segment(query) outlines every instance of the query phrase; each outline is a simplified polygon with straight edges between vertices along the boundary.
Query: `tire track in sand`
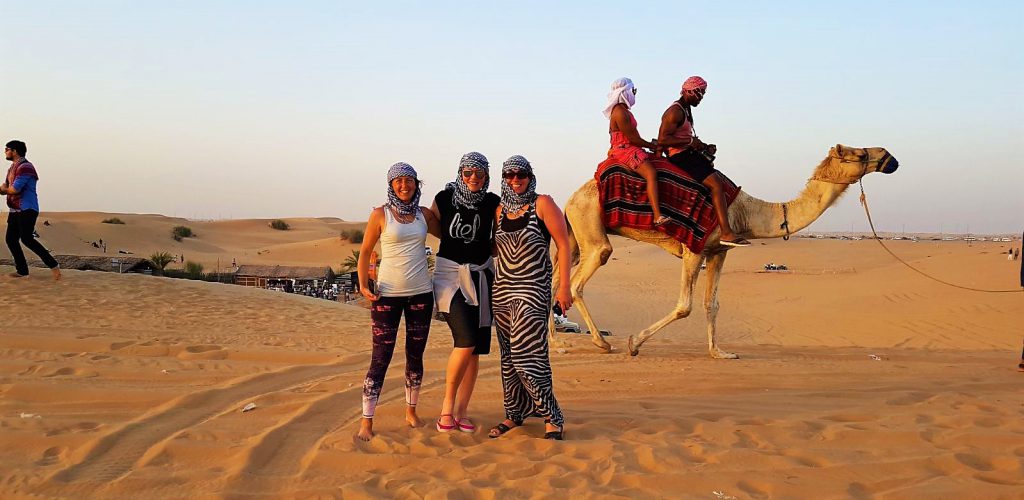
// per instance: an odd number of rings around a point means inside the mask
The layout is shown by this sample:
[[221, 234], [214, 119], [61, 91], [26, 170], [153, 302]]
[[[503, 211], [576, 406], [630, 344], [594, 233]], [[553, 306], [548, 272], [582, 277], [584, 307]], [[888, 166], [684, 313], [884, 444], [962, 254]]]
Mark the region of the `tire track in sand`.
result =
[[[321, 398], [295, 414], [291, 419], [266, 433], [250, 450], [248, 458], [240, 471], [228, 480], [222, 493], [229, 497], [253, 494], [274, 495], [288, 487], [289, 480], [297, 480], [314, 460], [322, 442], [335, 432], [359, 419], [361, 415], [362, 386], [355, 386], [337, 393]], [[389, 366], [389, 372], [395, 375], [385, 378], [385, 386], [395, 387], [381, 394], [378, 405], [397, 400], [404, 400], [404, 363], [397, 362]], [[436, 370], [423, 378], [432, 380], [422, 385], [421, 392], [444, 383], [443, 370]], [[557, 366], [564, 367], [592, 363], [597, 361], [589, 357], [572, 361], [560, 360]], [[500, 373], [500, 365], [480, 370], [478, 377]], [[341, 414], [338, 408], [354, 408]], [[427, 428], [432, 424], [432, 418], [426, 418]]]
[[71, 487], [85, 483], [97, 485], [113, 482], [128, 474], [148, 450], [176, 434], [237, 406], [242, 401], [315, 381], [336, 376], [355, 366], [365, 364], [366, 353], [349, 355], [341, 361], [327, 365], [299, 366], [233, 381], [225, 386], [185, 395], [159, 407], [150, 413], [97, 440], [81, 461], [58, 472], [43, 483], [43, 487]]

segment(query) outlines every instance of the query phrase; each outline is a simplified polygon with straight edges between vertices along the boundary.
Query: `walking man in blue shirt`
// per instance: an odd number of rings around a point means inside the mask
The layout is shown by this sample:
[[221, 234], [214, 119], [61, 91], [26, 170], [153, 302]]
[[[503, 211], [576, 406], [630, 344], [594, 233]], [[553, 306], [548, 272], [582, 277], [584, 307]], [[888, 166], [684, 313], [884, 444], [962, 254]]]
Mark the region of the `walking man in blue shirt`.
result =
[[45, 265], [50, 268], [55, 280], [61, 280], [61, 274], [58, 263], [45, 247], [33, 236], [35, 224], [39, 214], [39, 206], [36, 188], [38, 176], [34, 167], [25, 157], [27, 150], [26, 143], [14, 139], [5, 145], [5, 159], [12, 162], [3, 183], [0, 187], [0, 194], [7, 195], [7, 204], [10, 210], [6, 235], [6, 242], [15, 263], [16, 272], [8, 275], [13, 278], [20, 278], [28, 276], [29, 270], [21, 245], [23, 244], [39, 256]]

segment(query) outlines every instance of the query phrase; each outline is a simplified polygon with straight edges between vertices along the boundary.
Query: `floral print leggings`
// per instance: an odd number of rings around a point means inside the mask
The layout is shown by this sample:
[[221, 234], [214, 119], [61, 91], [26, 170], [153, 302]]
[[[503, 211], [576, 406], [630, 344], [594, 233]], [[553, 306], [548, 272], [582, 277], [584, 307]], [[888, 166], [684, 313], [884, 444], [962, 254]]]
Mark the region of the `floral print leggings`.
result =
[[381, 297], [371, 306], [372, 334], [372, 358], [363, 386], [362, 409], [364, 418], [372, 418], [380, 395], [387, 370], [394, 353], [400, 321], [404, 312], [406, 324], [406, 340], [405, 344], [406, 360], [405, 383], [406, 401], [409, 406], [416, 406], [423, 375], [423, 357], [433, 313], [434, 300], [432, 291], [412, 296], [400, 297]]

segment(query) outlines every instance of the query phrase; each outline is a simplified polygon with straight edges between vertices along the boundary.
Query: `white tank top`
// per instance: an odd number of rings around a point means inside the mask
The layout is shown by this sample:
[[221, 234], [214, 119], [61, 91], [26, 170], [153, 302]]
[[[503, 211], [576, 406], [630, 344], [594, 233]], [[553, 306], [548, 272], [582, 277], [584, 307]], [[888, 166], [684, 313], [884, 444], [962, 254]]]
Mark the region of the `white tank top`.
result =
[[432, 284], [429, 276], [425, 247], [427, 228], [426, 222], [421, 212], [417, 211], [415, 219], [407, 224], [400, 223], [393, 217], [391, 209], [385, 205], [385, 228], [381, 235], [381, 264], [378, 271], [378, 292], [380, 296], [393, 297], [411, 296], [432, 291]]

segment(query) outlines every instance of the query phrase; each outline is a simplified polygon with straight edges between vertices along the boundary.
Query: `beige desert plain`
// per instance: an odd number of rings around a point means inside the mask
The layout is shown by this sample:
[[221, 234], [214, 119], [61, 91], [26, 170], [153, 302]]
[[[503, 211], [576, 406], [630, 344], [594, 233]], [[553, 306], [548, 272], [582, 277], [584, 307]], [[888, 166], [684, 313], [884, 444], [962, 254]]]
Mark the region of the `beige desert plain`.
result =
[[[70, 271], [56, 284], [39, 268], [26, 280], [0, 279], [0, 498], [218, 498], [222, 497], [477, 498], [691, 497], [696, 498], [1024, 498], [1024, 374], [1016, 370], [1021, 347], [1024, 293], [983, 294], [954, 289], [923, 278], [892, 259], [873, 240], [767, 240], [730, 252], [720, 289], [719, 342], [739, 360], [715, 360], [708, 357], [702, 309], [656, 334], [635, 358], [625, 353], [625, 340], [669, 312], [678, 294], [680, 261], [653, 246], [613, 236], [614, 255], [587, 287], [587, 301], [615, 350], [605, 355], [584, 335], [560, 334], [552, 352], [555, 389], [567, 417], [566, 442], [545, 441], [539, 420], [499, 438], [403, 427], [403, 356], [395, 356], [378, 411], [378, 437], [367, 443], [354, 443], [362, 383], [369, 359], [369, 318], [364, 307], [239, 286], [137, 275]], [[121, 249], [143, 257], [162, 250], [225, 272], [231, 263], [338, 266], [358, 246], [340, 239], [338, 233], [364, 225], [332, 218], [287, 219], [290, 231], [271, 230], [269, 220], [189, 221], [156, 215], [44, 212], [37, 227], [45, 244], [57, 254], [101, 255], [90, 243], [103, 239], [112, 258]], [[1007, 242], [886, 242], [896, 253], [926, 272], [969, 287], [1017, 289], [1020, 262], [1006, 260]], [[439, 409], [451, 336], [445, 323], [433, 322], [420, 413], [430, 419]], [[502, 419], [497, 347], [483, 359], [471, 415], [487, 428]], [[169, 235], [173, 226], [188, 225], [198, 236], [176, 243]], [[791, 273], [759, 273], [766, 262], [787, 264]], [[101, 224], [109, 216], [123, 219], [124, 225]]]

